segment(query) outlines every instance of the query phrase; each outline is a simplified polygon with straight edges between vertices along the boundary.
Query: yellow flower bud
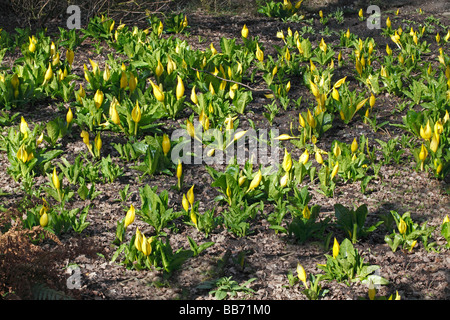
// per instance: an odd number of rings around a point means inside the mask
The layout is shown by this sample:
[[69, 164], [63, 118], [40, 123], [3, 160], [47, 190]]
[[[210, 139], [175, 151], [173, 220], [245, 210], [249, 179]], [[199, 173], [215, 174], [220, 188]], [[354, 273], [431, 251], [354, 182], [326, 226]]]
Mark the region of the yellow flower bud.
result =
[[185, 194], [183, 194], [182, 201], [182, 206], [185, 211], [189, 211], [189, 203], [187, 199]]
[[319, 152], [316, 152], [315, 154], [315, 158], [316, 160], [319, 164], [323, 164], [324, 162], [322, 156]]
[[45, 227], [48, 225], [49, 219], [47, 212], [44, 212], [40, 218], [40, 226], [44, 228]]
[[68, 125], [72, 122], [73, 118], [73, 114], [71, 109], [70, 106], [66, 115], [66, 121]]
[[256, 53], [256, 57], [261, 63], [264, 59], [264, 54], [262, 50], [260, 48], [258, 43], [257, 46]]
[[103, 103], [104, 99], [104, 93], [99, 89], [98, 88], [94, 96], [94, 103], [96, 108], [99, 109]]
[[182, 80], [180, 76], [177, 76], [177, 81], [178, 79], [176, 90], [176, 96], [177, 100], [181, 99], [184, 95], [185, 88]]
[[262, 174], [261, 170], [258, 170], [257, 174], [255, 176], [252, 180], [248, 189], [247, 192], [251, 191], [258, 187], [262, 179]]
[[336, 238], [334, 238], [334, 242], [333, 246], [332, 251], [333, 258], [336, 258], [338, 256], [340, 248], [340, 246]]
[[304, 153], [300, 156], [299, 161], [301, 163], [305, 166], [309, 159], [309, 154], [308, 149], [305, 149]]
[[136, 227], [136, 232], [134, 244], [135, 246], [138, 251], [142, 251], [142, 244], [143, 236], [139, 229], [137, 228]]
[[52, 174], [52, 181], [53, 185], [57, 191], [58, 190], [60, 189], [60, 181], [56, 171], [56, 167], [55, 167]]
[[96, 137], [94, 139], [94, 143], [96, 150], [100, 152], [100, 151], [102, 147], [102, 141], [100, 135], [100, 133], [97, 133]]
[[191, 207], [194, 203], [194, 192], [193, 194], [194, 185], [192, 185], [190, 189], [188, 191], [186, 195], [188, 200], [191, 205]]
[[150, 80], [150, 83], [152, 87], [153, 91], [153, 93], [155, 97], [158, 101], [163, 102], [165, 97], [163, 92], [159, 86], [155, 84]]
[[194, 104], [198, 104], [198, 99], [197, 95], [195, 91], [195, 85], [194, 85], [191, 92], [191, 97], [190, 95], [191, 100]]
[[74, 59], [74, 51], [69, 48], [68, 50], [67, 48], [66, 54], [66, 58], [70, 66], [72, 66]]
[[335, 165], [333, 168], [331, 175], [331, 179], [332, 181], [337, 174], [339, 169], [339, 164], [337, 161]]
[[405, 221], [401, 218], [400, 217], [399, 226], [398, 224], [398, 229], [400, 234], [405, 234], [407, 230], [407, 226]]
[[132, 119], [136, 124], [140, 122], [141, 118], [141, 111], [139, 106], [139, 102], [137, 100], [135, 106], [132, 110], [132, 114], [131, 112]]
[[426, 125], [424, 129], [421, 125], [420, 130], [420, 136], [425, 140], [430, 140], [430, 139], [432, 135], [432, 130], [430, 125], [429, 120], [428, 120]]
[[355, 137], [351, 145], [351, 152], [354, 153], [356, 152], [358, 148], [358, 144], [356, 140], [356, 139]]
[[306, 205], [305, 205], [303, 210], [302, 213], [302, 214], [305, 219], [309, 219], [311, 214], [309, 207]]
[[246, 25], [244, 23], [244, 25], [241, 31], [241, 34], [243, 38], [247, 38], [249, 33], [249, 31]]
[[167, 155], [170, 150], [171, 146], [171, 143], [169, 138], [167, 134], [163, 134], [162, 148], [163, 148], [164, 155]]
[[302, 265], [298, 263], [297, 266], [297, 274], [300, 281], [304, 284], [306, 288], [308, 288], [306, 280], [306, 272]]
[[131, 204], [129, 209], [125, 217], [124, 227], [127, 228], [133, 221], [134, 223], [135, 217], [135, 209], [133, 205]]
[[120, 119], [119, 114], [116, 107], [119, 104], [116, 98], [113, 98], [113, 100], [110, 106], [110, 115], [111, 119], [114, 124], [119, 125], [120, 123]]
[[49, 65], [49, 66], [46, 72], [44, 77], [44, 81], [48, 82], [49, 81], [52, 79], [53, 75], [52, 66], [50, 62]]

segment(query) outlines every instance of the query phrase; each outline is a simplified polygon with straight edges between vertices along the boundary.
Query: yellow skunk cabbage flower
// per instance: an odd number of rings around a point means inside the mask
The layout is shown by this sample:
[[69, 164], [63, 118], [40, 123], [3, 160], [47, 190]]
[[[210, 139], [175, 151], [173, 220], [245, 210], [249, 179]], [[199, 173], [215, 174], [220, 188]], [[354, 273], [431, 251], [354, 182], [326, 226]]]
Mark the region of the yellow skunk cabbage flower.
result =
[[162, 36], [161, 35], [163, 31], [163, 25], [161, 21], [160, 22], [157, 30], [158, 36]]
[[77, 101], [80, 103], [82, 103], [82, 98], [85, 98], [86, 97], [86, 93], [84, 89], [80, 83], [80, 87], [77, 93]]
[[435, 154], [437, 150], [439, 145], [440, 137], [438, 133], [434, 132], [430, 144], [430, 148]]
[[386, 46], [386, 52], [390, 57], [392, 55], [392, 51], [388, 44]]
[[194, 186], [193, 184], [186, 194], [188, 200], [191, 206], [194, 204], [194, 195], [193, 188], [194, 190]]
[[286, 173], [281, 177], [280, 181], [280, 185], [282, 188], [286, 187], [287, 184], [289, 179], [289, 175], [290, 174]]
[[160, 87], [159, 86], [155, 84], [150, 80], [150, 84], [151, 84], [153, 89], [153, 93], [155, 97], [158, 101], [163, 102], [164, 100], [164, 94]]
[[407, 226], [405, 221], [401, 218], [400, 217], [399, 226], [398, 224], [398, 229], [400, 234], [405, 234], [407, 230]]
[[305, 219], [309, 219], [311, 214], [309, 207], [306, 204], [302, 212], [302, 215]]
[[188, 118], [186, 121], [186, 129], [189, 135], [189, 136], [194, 137], [195, 137], [195, 129], [192, 123]]
[[117, 125], [120, 125], [120, 119], [118, 111], [116, 106], [119, 104], [116, 98], [114, 97], [112, 102], [110, 106], [110, 116], [113, 123]]
[[163, 134], [163, 138], [162, 145], [164, 155], [167, 155], [170, 150], [171, 147], [171, 143], [169, 138], [167, 134]]
[[135, 209], [133, 205], [131, 203], [129, 210], [128, 209], [127, 213], [125, 217], [124, 226], [126, 229], [130, 224], [134, 222], [135, 218]]
[[445, 124], [449, 119], [450, 118], [449, 115], [448, 111], [446, 109], [446, 112], [443, 119], [443, 123]]
[[237, 141], [243, 137], [247, 132], [247, 130], [243, 131], [240, 131], [236, 132], [233, 139], [235, 140], [233, 141]]
[[25, 139], [29, 136], [28, 135], [29, 128], [27, 123], [23, 116], [21, 116], [20, 131], [24, 136], [24, 140]]
[[323, 164], [324, 163], [322, 155], [321, 156], [320, 152], [315, 152], [315, 159], [319, 164]]
[[140, 122], [141, 118], [141, 111], [139, 106], [139, 102], [137, 101], [136, 100], [136, 104], [131, 113], [132, 119], [135, 123], [135, 136], [137, 133], [137, 124]]
[[72, 121], [73, 119], [73, 114], [71, 109], [70, 106], [66, 115], [66, 120], [68, 126]]
[[253, 190], [258, 187], [262, 179], [262, 173], [260, 168], [255, 176], [252, 180], [247, 191], [246, 192], [252, 191]]
[[256, 57], [261, 63], [264, 59], [264, 54], [262, 50], [260, 49], [259, 44], [257, 44], [256, 53]]
[[29, 46], [28, 48], [31, 53], [34, 53], [36, 51], [36, 47], [37, 41], [35, 37], [34, 38], [34, 34], [32, 37], [29, 37]]
[[273, 139], [278, 140], [284, 141], [285, 140], [296, 139], [296, 137], [291, 136], [287, 134], [281, 134], [281, 135]]
[[340, 246], [336, 238], [334, 238], [334, 242], [333, 246], [332, 251], [333, 258], [336, 258], [338, 256], [340, 248]]
[[439, 45], [441, 39], [439, 33], [440, 32], [437, 33], [435, 39], [436, 37], [436, 41]]
[[182, 80], [180, 76], [177, 76], [177, 80], [176, 92], [176, 96], [177, 100], [181, 99], [184, 95], [185, 88]]
[[387, 17], [386, 22], [387, 29], [388, 27], [390, 30], [391, 26], [391, 21], [389, 17]]
[[58, 190], [60, 189], [60, 181], [56, 171], [56, 166], [54, 169], [51, 177], [53, 185], [57, 191]]
[[301, 114], [300, 112], [299, 114], [299, 123], [304, 129], [306, 126], [306, 124], [304, 119]]
[[70, 66], [72, 66], [74, 59], [74, 51], [69, 48], [68, 50], [67, 48], [66, 54], [66, 58]]
[[36, 142], [36, 146], [40, 145], [43, 141], [44, 140], [44, 136], [43, 132], [42, 132], [39, 137], [38, 137]]
[[301, 163], [305, 165], [306, 165], [307, 161], [308, 163], [309, 158], [309, 154], [308, 149], [305, 149], [304, 153], [300, 156], [299, 161]]
[[210, 45], [210, 49], [212, 53], [212, 55], [216, 55], [218, 53], [213, 44], [212, 42]]
[[341, 149], [338, 144], [337, 142], [336, 142], [333, 149], [333, 152], [336, 157], [339, 157], [341, 154]]
[[92, 146], [89, 141], [89, 135], [87, 131], [83, 130], [80, 135], [83, 139], [84, 144], [87, 146], [90, 151], [91, 151], [92, 147]]
[[247, 38], [248, 37], [249, 31], [246, 25], [244, 23], [244, 25], [241, 31], [241, 35], [243, 38]]
[[337, 88], [333, 88], [332, 91], [332, 95], [333, 99], [336, 99], [334, 100], [339, 101], [339, 92], [335, 89]]
[[47, 212], [44, 212], [40, 218], [40, 226], [42, 227], [46, 227], [48, 224], [49, 220]]
[[354, 153], [356, 152], [358, 148], [358, 144], [356, 140], [356, 139], [355, 137], [351, 145], [351, 152]]
[[339, 169], [339, 164], [337, 161], [335, 165], [333, 168], [331, 175], [331, 179], [332, 181], [337, 174]]
[[104, 95], [102, 91], [99, 89], [98, 88], [94, 96], [94, 103], [96, 108], [99, 109], [103, 103], [104, 99]]
[[323, 38], [322, 37], [320, 44], [319, 43], [319, 48], [324, 52], [326, 52], [327, 48], [327, 44], [325, 42]]
[[187, 199], [185, 194], [183, 194], [182, 201], [182, 206], [183, 208], [186, 212], [189, 211], [189, 203]]
[[241, 188], [242, 184], [246, 181], [246, 176], [240, 176], [238, 182], [238, 183]]
[[177, 169], [176, 173], [178, 181], [179, 186], [181, 184], [182, 172], [182, 164], [179, 158], [178, 160]]
[[190, 95], [191, 100], [194, 104], [198, 104], [198, 99], [195, 89], [196, 86], [194, 85], [191, 91], [191, 97]]
[[285, 172], [289, 172], [291, 169], [293, 164], [292, 162], [291, 155], [288, 151], [287, 153], [287, 149], [285, 147], [285, 152], [282, 164], [282, 168], [283, 168]]
[[440, 134], [443, 132], [443, 125], [441, 121], [442, 120], [439, 120], [435, 123], [434, 128], [434, 132], [439, 135]]
[[48, 82], [52, 79], [53, 75], [53, 72], [51, 63], [49, 63], [49, 66], [44, 76], [44, 83], [47, 82]]
[[319, 96], [319, 89], [317, 85], [313, 82], [310, 80], [311, 91], [316, 98]]
[[94, 144], [97, 151], [100, 152], [100, 151], [102, 147], [102, 141], [100, 135], [100, 133], [97, 133], [96, 137], [94, 139]]
[[26, 163], [28, 160], [28, 154], [23, 144], [18, 150], [16, 157], [24, 163]]
[[136, 227], [136, 232], [134, 244], [135, 246], [138, 251], [142, 251], [142, 244], [143, 236], [139, 229], [137, 228]]
[[363, 11], [361, 8], [358, 13], [359, 18], [361, 18], [362, 20], [363, 16]]
[[162, 74], [164, 72], [164, 68], [162, 64], [158, 58], [158, 63], [156, 68], [155, 71], [155, 75], [159, 78]]
[[297, 265], [297, 274], [300, 281], [304, 284], [306, 288], [308, 288], [306, 280], [306, 272], [302, 265], [299, 262]]
[[447, 214], [446, 216], [443, 220], [442, 224], [449, 223], [450, 221], [449, 217]]
[[316, 122], [309, 109], [307, 111], [307, 115], [306, 120], [308, 124], [311, 128], [315, 128], [316, 126]]
[[176, 71], [176, 66], [177, 68], [175, 61], [174, 61], [169, 57], [168, 56], [167, 69], [167, 73], [170, 75], [175, 69]]
[[421, 125], [420, 132], [420, 136], [425, 140], [430, 140], [432, 135], [432, 130], [430, 125], [429, 120], [428, 120], [426, 125], [424, 129]]
[[197, 215], [196, 214], [194, 210], [191, 210], [190, 215], [191, 221], [193, 222], [197, 229], [198, 229]]
[[421, 162], [421, 169], [423, 172], [423, 168], [424, 162], [428, 154], [428, 152], [424, 145], [422, 143], [421, 149], [419, 153], [419, 158]]
[[151, 246], [152, 238], [146, 238], [145, 235], [142, 235], [142, 243], [141, 248], [144, 255], [147, 256], [151, 254], [152, 250]]

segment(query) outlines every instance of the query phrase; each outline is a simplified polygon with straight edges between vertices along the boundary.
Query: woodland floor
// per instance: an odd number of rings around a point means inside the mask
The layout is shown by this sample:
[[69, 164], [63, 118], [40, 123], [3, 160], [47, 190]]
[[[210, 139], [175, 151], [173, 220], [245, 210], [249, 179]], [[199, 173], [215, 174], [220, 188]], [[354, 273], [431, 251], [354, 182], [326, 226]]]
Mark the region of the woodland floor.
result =
[[[175, 229], [167, 230], [173, 248], [188, 248], [187, 235], [199, 243], [211, 240], [215, 244], [196, 257], [186, 261], [181, 269], [176, 271], [166, 280], [159, 271], [131, 271], [110, 260], [116, 248], [112, 245], [115, 235], [117, 221], [124, 216], [124, 208], [116, 199], [126, 184], [130, 184], [131, 196], [125, 205], [139, 202], [138, 189], [145, 184], [168, 190], [176, 183], [176, 177], [157, 175], [139, 182], [136, 178], [139, 173], [125, 167], [125, 175], [112, 184], [98, 184], [96, 189], [102, 193], [93, 200], [87, 219], [90, 224], [81, 234], [71, 233], [61, 235], [59, 244], [49, 239], [39, 244], [33, 258], [25, 259], [27, 266], [16, 265], [17, 274], [11, 276], [10, 293], [4, 295], [4, 299], [33, 299], [32, 293], [26, 290], [34, 283], [41, 283], [74, 299], [89, 300], [180, 300], [212, 300], [209, 290], [198, 288], [202, 282], [227, 276], [240, 283], [256, 277], [250, 286], [254, 293], [248, 296], [240, 293], [233, 299], [274, 300], [306, 300], [299, 286], [290, 287], [287, 278], [288, 271], [294, 272], [299, 261], [309, 273], [318, 273], [317, 264], [325, 262], [323, 245], [317, 242], [296, 243], [294, 239], [275, 233], [269, 226], [266, 214], [259, 215], [251, 223], [252, 234], [239, 239], [223, 228], [218, 228], [206, 239], [200, 233], [180, 222]], [[393, 209], [401, 213], [410, 211], [415, 221], [428, 221], [428, 226], [439, 226], [446, 214], [450, 214], [450, 189], [448, 180], [438, 181], [414, 170], [413, 165], [403, 164], [398, 166], [392, 164], [382, 167], [379, 178], [371, 181], [365, 194], [361, 194], [359, 182], [338, 185], [334, 198], [327, 198], [316, 191], [316, 186], [304, 182], [313, 196], [311, 203], [321, 205], [321, 216], [333, 216], [333, 204], [338, 203], [348, 206], [367, 204], [369, 211], [368, 223]], [[411, 252], [399, 250], [394, 253], [384, 241], [385, 229], [381, 227], [357, 243], [356, 247], [367, 263], [381, 266], [380, 275], [389, 280], [389, 284], [378, 288], [378, 296], [388, 296], [398, 291], [402, 299], [411, 300], [423, 299], [446, 300], [450, 299], [450, 257], [448, 249], [428, 252], [420, 245]], [[212, 42], [218, 44], [220, 37], [239, 37], [244, 22], [253, 35], [259, 36], [269, 54], [273, 45], [282, 45], [276, 37], [276, 30], [301, 29], [303, 23], [287, 23], [259, 16], [233, 15], [214, 15], [199, 11], [189, 14], [190, 35], [186, 38], [193, 47], [205, 48]], [[364, 134], [373, 144], [375, 139], [387, 140], [401, 134], [401, 130], [391, 125], [402, 121], [403, 112], [398, 111], [399, 98], [384, 95], [377, 98], [376, 108], [378, 122], [389, 121], [388, 125], [375, 132], [370, 126], [359, 121], [347, 126], [337, 121], [318, 143], [318, 147], [328, 150], [332, 141], [337, 139], [350, 144], [354, 138]], [[196, 185], [196, 198], [201, 200], [200, 210], [216, 206], [214, 199], [219, 193], [210, 185], [212, 180], [202, 164], [184, 166], [185, 174], [184, 186]], [[408, 5], [406, 1], [394, 1], [390, 17], [395, 9], [400, 7], [400, 14], [395, 20], [407, 19], [420, 21], [432, 14], [448, 26], [450, 18], [450, 7], [445, 7], [445, 1], [427, 1], [420, 5], [426, 14], [418, 15], [416, 6]], [[332, 31], [349, 29], [363, 38], [373, 37], [381, 49], [388, 41], [380, 35], [380, 31], [360, 27], [356, 12], [360, 8], [351, 4], [343, 24], [329, 23], [328, 27]], [[358, 282], [348, 285], [332, 281], [323, 283], [323, 287], [329, 290], [323, 300], [354, 300], [360, 297], [367, 299], [367, 286]], [[9, 162], [3, 152], [0, 156], [0, 190], [8, 195], [0, 196], [0, 203], [5, 208], [13, 208], [21, 198], [19, 185], [5, 172]], [[53, 103], [21, 111], [29, 122], [47, 122], [59, 111]], [[91, 44], [87, 42], [82, 44], [75, 62], [75, 73], [83, 77], [83, 64], [89, 58], [100, 62], [110, 49], [105, 47], [101, 55], [96, 55]], [[248, 115], [258, 127], [270, 127], [262, 114], [266, 100], [257, 96], [248, 107]], [[289, 133], [289, 124], [298, 120], [298, 110], [280, 110], [272, 125], [282, 132]], [[64, 154], [69, 157], [78, 154], [84, 147], [77, 131], [64, 141]], [[69, 290], [66, 286], [68, 275], [64, 269], [70, 264], [76, 264], [81, 272], [81, 288]], [[292, 99], [309, 94], [301, 82], [292, 81]], [[181, 193], [169, 191], [169, 201], [176, 211], [181, 209]], [[112, 156], [119, 156], [109, 144], [119, 137], [112, 135], [103, 137], [103, 145]], [[315, 18], [313, 27], [317, 31], [309, 38], [313, 43], [320, 39], [322, 27]], [[332, 35], [324, 37], [327, 43], [339, 43], [339, 38]], [[179, 126], [187, 116], [182, 114], [179, 119], [167, 126]], [[344, 237], [341, 230], [331, 230], [340, 242]], [[443, 244], [445, 240], [436, 233], [433, 237], [437, 244]], [[287, 143], [296, 159], [300, 152]], [[436, 60], [436, 48], [432, 46], [431, 60]], [[238, 257], [244, 256], [244, 264], [238, 263]], [[70, 204], [74, 207], [83, 205], [76, 201]], [[143, 233], [149, 227], [141, 225]], [[26, 283], [20, 283], [19, 279], [28, 279]]]

